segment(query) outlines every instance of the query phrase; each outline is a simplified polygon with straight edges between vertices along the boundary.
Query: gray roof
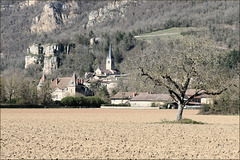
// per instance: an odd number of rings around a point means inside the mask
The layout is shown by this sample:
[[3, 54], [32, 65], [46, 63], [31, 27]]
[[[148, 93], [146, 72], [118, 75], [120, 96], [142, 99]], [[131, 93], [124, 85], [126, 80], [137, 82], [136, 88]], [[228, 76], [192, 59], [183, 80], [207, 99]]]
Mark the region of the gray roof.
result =
[[118, 92], [118, 93], [111, 97], [111, 99], [131, 99], [133, 96], [134, 92]]
[[145, 94], [141, 94], [137, 96], [132, 98], [131, 100], [134, 101], [171, 101], [172, 99], [170, 95], [168, 94], [151, 94], [147, 93]]

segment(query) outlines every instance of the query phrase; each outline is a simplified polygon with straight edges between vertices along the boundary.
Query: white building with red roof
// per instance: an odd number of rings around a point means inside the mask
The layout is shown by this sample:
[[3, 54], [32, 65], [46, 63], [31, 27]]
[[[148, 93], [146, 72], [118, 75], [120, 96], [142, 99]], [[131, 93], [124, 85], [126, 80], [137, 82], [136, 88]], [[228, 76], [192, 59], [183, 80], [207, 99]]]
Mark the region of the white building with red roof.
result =
[[[51, 80], [49, 86], [53, 102], [54, 101], [59, 101], [63, 98], [69, 96], [77, 97], [82, 96], [89, 96], [93, 95], [93, 93], [88, 87], [83, 84], [85, 82], [81, 79], [79, 79], [77, 78], [75, 72], [72, 77], [59, 77], [55, 79]], [[46, 80], [46, 75], [45, 77], [44, 73], [38, 85], [38, 90], [40, 90]]]

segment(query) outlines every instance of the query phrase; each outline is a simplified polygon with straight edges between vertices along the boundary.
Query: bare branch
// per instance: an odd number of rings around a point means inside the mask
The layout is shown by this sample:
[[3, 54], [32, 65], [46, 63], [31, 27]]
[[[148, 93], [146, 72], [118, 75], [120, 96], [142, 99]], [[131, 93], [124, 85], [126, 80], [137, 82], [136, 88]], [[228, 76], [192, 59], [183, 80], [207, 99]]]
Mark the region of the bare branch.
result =
[[[181, 98], [177, 93], [170, 89], [168, 89], [168, 90], [170, 94], [171, 95], [175, 96], [178, 100], [178, 101], [182, 103], [183, 102], [183, 98], [182, 100]], [[176, 100], [176, 99], [175, 98], [175, 100]]]
[[198, 91], [193, 95], [189, 97], [187, 101], [184, 103], [186, 104], [190, 102], [194, 97], [204, 95], [204, 94], [207, 95], [219, 95], [223, 92], [227, 90], [227, 88], [222, 89], [221, 91], [215, 92], [210, 92], [206, 91], [200, 92], [203, 90]]
[[166, 74], [166, 75], [161, 77], [164, 79], [167, 79], [170, 83], [174, 85], [176, 89], [179, 89], [177, 90], [181, 93], [182, 92], [180, 87], [179, 86], [170, 76]]
[[140, 71], [141, 71], [141, 75], [144, 76], [148, 77], [146, 78], [151, 80], [155, 83], [154, 84], [158, 85], [161, 84], [161, 80], [160, 82], [159, 80], [154, 78], [146, 72], [143, 71], [145, 70], [141, 67], [139, 67]]

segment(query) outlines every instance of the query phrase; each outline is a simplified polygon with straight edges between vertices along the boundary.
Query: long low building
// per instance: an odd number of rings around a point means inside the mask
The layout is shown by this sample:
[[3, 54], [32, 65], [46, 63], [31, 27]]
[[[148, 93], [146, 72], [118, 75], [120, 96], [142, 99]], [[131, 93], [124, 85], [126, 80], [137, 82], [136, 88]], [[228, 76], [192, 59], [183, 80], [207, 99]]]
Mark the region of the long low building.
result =
[[144, 93], [146, 94], [141, 94], [132, 98], [130, 101], [131, 107], [145, 107], [160, 106], [165, 105], [163, 104], [173, 102], [173, 100], [169, 94], [154, 94]]
[[128, 104], [132, 98], [136, 96], [135, 92], [118, 92], [118, 93], [111, 97], [111, 104]]
[[[171, 94], [153, 94], [146, 92], [134, 93], [136, 92], [118, 92], [117, 94], [111, 97], [111, 104], [126, 104], [130, 103], [131, 107], [160, 107], [164, 105], [165, 103], [169, 103], [168, 104], [167, 108], [177, 108], [177, 104], [175, 100], [169, 95]], [[199, 107], [201, 107], [202, 104], [212, 104], [213, 102], [213, 98], [207, 95], [200, 95], [202, 96], [197, 96], [192, 99], [186, 106], [190, 106], [194, 108]], [[196, 93], [196, 90], [194, 89], [188, 89], [186, 93], [186, 95], [185, 100]]]

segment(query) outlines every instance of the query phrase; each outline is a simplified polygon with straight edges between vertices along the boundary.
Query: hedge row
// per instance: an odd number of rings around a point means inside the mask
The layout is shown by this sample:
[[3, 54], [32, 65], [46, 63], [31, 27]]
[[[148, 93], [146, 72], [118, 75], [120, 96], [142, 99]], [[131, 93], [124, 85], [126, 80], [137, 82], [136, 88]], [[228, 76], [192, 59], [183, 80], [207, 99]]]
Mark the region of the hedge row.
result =
[[22, 105], [8, 104], [1, 104], [1, 108], [47, 108], [45, 106], [41, 105]]
[[102, 106], [130, 106], [130, 104], [102, 104]]
[[61, 100], [61, 104], [65, 106], [76, 106], [80, 107], [78, 106], [87, 107], [100, 107], [103, 103], [104, 105], [104, 101], [98, 97], [94, 96], [88, 97], [73, 97], [69, 96], [67, 97], [66, 97]]

